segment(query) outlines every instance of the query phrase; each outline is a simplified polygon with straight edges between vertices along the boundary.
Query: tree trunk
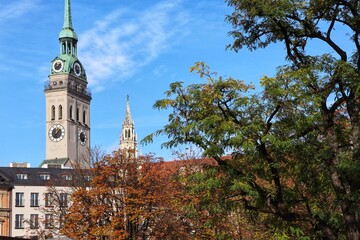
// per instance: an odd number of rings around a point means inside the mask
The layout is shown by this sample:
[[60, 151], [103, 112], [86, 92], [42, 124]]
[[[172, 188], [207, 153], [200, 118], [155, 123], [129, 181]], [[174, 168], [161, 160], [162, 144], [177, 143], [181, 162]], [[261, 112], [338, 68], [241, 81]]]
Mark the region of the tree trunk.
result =
[[359, 220], [356, 213], [352, 212], [351, 211], [351, 202], [350, 204], [349, 200], [345, 200], [343, 205], [342, 206], [342, 211], [344, 215], [344, 218], [347, 235], [347, 240], [360, 240], [360, 224], [358, 220]]

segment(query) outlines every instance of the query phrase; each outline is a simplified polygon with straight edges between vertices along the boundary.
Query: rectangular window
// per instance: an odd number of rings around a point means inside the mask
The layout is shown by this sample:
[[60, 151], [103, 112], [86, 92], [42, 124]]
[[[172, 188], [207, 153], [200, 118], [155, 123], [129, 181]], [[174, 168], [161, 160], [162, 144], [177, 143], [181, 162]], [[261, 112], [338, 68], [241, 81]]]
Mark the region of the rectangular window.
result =
[[50, 179], [50, 175], [48, 174], [40, 174], [40, 178], [43, 180], [49, 180]]
[[70, 105], [69, 110], [70, 119], [72, 120], [73, 118], [73, 110], [72, 105]]
[[15, 206], [18, 207], [24, 207], [24, 193], [22, 192], [17, 192], [16, 195], [15, 202]]
[[30, 214], [30, 228], [33, 229], [38, 229], [39, 227], [39, 221], [38, 214]]
[[51, 214], [45, 214], [45, 227], [46, 229], [50, 229], [54, 227], [53, 215]]
[[64, 180], [69, 181], [73, 180], [72, 179], [72, 175], [64, 175], [62, 176]]
[[66, 193], [60, 193], [60, 207], [67, 207], [68, 205], [68, 194]]
[[84, 109], [83, 114], [83, 123], [86, 124], [86, 111]]
[[53, 205], [53, 194], [51, 193], [45, 193], [45, 206], [48, 207], [52, 207]]
[[39, 193], [31, 193], [30, 204], [31, 207], [38, 207], [39, 205]]
[[0, 210], [2, 208], [6, 208], [7, 206], [5, 202], [7, 199], [6, 200], [6, 195], [2, 193], [0, 193]]
[[17, 174], [17, 179], [22, 180], [27, 180], [28, 179], [28, 175], [26, 174]]
[[18, 229], [23, 229], [24, 227], [24, 223], [23, 225], [24, 219], [24, 215], [22, 214], [16, 214], [15, 217], [15, 228]]

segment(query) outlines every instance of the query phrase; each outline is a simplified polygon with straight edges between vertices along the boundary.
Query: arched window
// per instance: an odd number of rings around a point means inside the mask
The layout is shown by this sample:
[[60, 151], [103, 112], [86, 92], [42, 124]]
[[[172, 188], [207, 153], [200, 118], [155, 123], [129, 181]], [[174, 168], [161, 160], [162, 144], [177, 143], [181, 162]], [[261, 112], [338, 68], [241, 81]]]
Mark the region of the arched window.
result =
[[61, 119], [62, 119], [62, 105], [59, 105], [58, 113], [59, 111], [58, 115], [59, 114], [58, 118]]
[[65, 54], [66, 52], [66, 45], [64, 42], [62, 45], [62, 54]]
[[51, 120], [55, 120], [55, 107], [54, 104], [51, 108]]
[[73, 110], [72, 105], [70, 105], [69, 116], [70, 114], [70, 119], [73, 119]]
[[70, 54], [71, 54], [71, 43], [69, 42], [67, 42], [67, 53]]
[[128, 138], [130, 138], [131, 137], [130, 130], [129, 128], [128, 130]]
[[85, 125], [86, 121], [86, 110], [84, 110], [83, 113], [83, 122]]
[[79, 121], [79, 108], [77, 108], [76, 111], [76, 121]]

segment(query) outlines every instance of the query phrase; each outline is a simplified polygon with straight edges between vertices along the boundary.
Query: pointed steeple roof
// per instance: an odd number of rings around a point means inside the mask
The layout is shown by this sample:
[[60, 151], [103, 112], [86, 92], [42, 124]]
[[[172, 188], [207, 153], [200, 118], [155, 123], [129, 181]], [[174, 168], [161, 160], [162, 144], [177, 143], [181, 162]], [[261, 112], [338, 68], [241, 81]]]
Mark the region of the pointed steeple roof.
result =
[[125, 117], [124, 121], [122, 125], [122, 131], [120, 135], [120, 149], [123, 150], [128, 150], [133, 149], [127, 153], [131, 154], [129, 156], [137, 157], [137, 136], [135, 132], [135, 127], [133, 121], [131, 117], [130, 108], [129, 97], [127, 94], [126, 103], [126, 110]]
[[76, 40], [77, 42], [78, 38], [73, 28], [72, 23], [71, 8], [71, 4], [70, 0], [65, 0], [64, 19], [64, 24], [59, 36], [59, 39], [66, 38], [71, 38]]
[[70, 0], [65, 0], [64, 18], [64, 22], [63, 29], [70, 28], [68, 29], [73, 29], [72, 24], [71, 7], [71, 5]]
[[129, 99], [129, 95], [127, 95], [126, 104], [126, 112], [125, 119], [123, 124], [125, 125], [126, 124], [131, 124], [129, 125], [133, 124], [132, 118], [131, 117], [130, 108]]

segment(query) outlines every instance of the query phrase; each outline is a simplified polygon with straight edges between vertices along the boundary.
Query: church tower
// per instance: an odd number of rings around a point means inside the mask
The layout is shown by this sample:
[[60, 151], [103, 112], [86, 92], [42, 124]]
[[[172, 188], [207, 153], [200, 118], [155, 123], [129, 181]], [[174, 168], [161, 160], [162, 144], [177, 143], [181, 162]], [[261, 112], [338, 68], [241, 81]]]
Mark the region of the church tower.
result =
[[46, 99], [46, 159], [41, 165], [47, 164], [49, 166], [61, 166], [70, 167], [74, 164], [79, 164], [83, 167], [87, 167], [89, 162], [90, 140], [90, 108], [91, 94], [87, 88], [87, 79], [85, 70], [77, 56], [77, 46], [78, 38], [72, 26], [71, 7], [70, 0], [65, 0], [64, 17], [64, 23], [59, 35], [59, 55], [52, 60], [49, 80], [44, 90]]
[[130, 157], [137, 157], [137, 137], [135, 133], [135, 129], [134, 124], [131, 117], [129, 100], [129, 96], [127, 96], [126, 103], [126, 110], [125, 117], [124, 121], [122, 125], [122, 130], [120, 138], [120, 150], [128, 152]]

